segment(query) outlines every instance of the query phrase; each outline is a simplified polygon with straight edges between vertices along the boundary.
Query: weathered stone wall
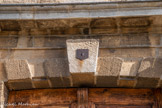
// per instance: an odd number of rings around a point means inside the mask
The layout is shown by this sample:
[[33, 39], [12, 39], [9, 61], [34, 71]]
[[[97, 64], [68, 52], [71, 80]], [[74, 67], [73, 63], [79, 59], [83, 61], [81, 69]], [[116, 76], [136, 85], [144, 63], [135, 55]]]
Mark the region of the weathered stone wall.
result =
[[[147, 16], [143, 17], [137, 17], [105, 18], [79, 19], [70, 19], [48, 20], [35, 20], [15, 21], [17, 20], [0, 21], [0, 29], [1, 27], [0, 36], [0, 80], [5, 81], [6, 86], [11, 90], [39, 88], [66, 87], [71, 87], [86, 86], [86, 85], [94, 87], [125, 87], [148, 88], [154, 88], [161, 87], [162, 63], [162, 20], [162, 16]], [[97, 70], [93, 74], [87, 75], [87, 73], [81, 74], [72, 74], [69, 70], [67, 51], [67, 47], [66, 42], [69, 39], [97, 39], [99, 42], [99, 50], [97, 66]], [[84, 81], [78, 79], [85, 79]]]

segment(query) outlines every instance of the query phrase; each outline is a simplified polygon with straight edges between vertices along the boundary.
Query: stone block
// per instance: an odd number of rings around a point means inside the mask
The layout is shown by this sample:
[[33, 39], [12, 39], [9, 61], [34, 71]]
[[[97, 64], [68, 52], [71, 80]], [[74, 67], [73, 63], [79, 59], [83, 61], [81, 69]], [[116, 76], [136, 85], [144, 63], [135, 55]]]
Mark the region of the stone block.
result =
[[51, 87], [55, 87], [53, 88], [58, 87], [71, 87], [72, 86], [71, 82], [71, 78], [69, 77], [54, 77], [50, 78], [50, 81]]
[[51, 34], [54, 35], [81, 35], [85, 32], [83, 32], [83, 28], [58, 28], [60, 29], [55, 29], [51, 30]]
[[123, 61], [124, 60], [120, 58], [110, 57], [100, 57], [99, 59], [98, 57], [98, 62], [97, 71], [96, 75], [101, 76], [119, 76], [121, 68]]
[[141, 88], [139, 87], [153, 88], [157, 87], [159, 83], [160, 77], [162, 74], [162, 58], [144, 58], [141, 63], [140, 67], [138, 71], [138, 79], [136, 87], [138, 87]]
[[141, 63], [140, 67], [138, 71], [138, 77], [154, 78], [160, 78], [161, 74], [162, 76], [162, 70], [161, 72], [162, 68], [162, 58], [144, 58]]
[[25, 60], [13, 60], [9, 59], [11, 60], [6, 60], [5, 62], [5, 66], [8, 80], [13, 80], [26, 79], [30, 79], [31, 77], [30, 69], [27, 61]]
[[136, 77], [137, 73], [140, 63], [141, 59], [128, 59], [124, 60], [124, 62], [122, 64], [120, 73], [120, 77]]
[[[98, 40], [92, 39], [78, 39], [74, 40], [70, 39], [71, 40], [67, 40], [67, 51], [68, 55], [69, 69], [72, 76], [72, 81], [75, 87], [76, 86], [85, 86], [89, 85], [90, 86], [94, 86], [94, 75], [96, 71], [97, 65], [98, 52], [99, 44]], [[77, 53], [78, 49], [85, 49], [86, 52], [88, 49], [88, 58], [81, 60], [77, 58]]]
[[117, 87], [117, 83], [118, 77], [112, 76], [97, 76], [96, 79], [96, 87]]
[[10, 89], [8, 90], [20, 90], [33, 89], [34, 88], [32, 84], [32, 80], [30, 79], [27, 79], [23, 80], [18, 80], [8, 81], [6, 86]]
[[0, 37], [0, 47], [3, 48], [13, 48], [17, 46], [18, 38], [16, 37]]
[[95, 80], [94, 73], [77, 73], [75, 74], [76, 73], [72, 74], [72, 79], [73, 87], [94, 87], [95, 83]]
[[121, 67], [123, 62], [123, 60], [119, 58], [109, 57], [101, 57], [98, 59], [98, 63], [96, 77], [96, 86], [99, 87], [116, 87], [117, 85], [117, 81], [120, 74]]
[[118, 86], [121, 87], [131, 87], [131, 88], [136, 86], [137, 80], [136, 78], [140, 63], [141, 59], [134, 59], [130, 58], [132, 59], [127, 58], [127, 60], [126, 58], [122, 64], [120, 74], [118, 81]]
[[47, 74], [48, 78], [49, 77], [51, 85], [53, 86], [51, 87], [67, 87], [71, 85], [70, 76], [68, 64], [68, 60], [65, 58], [55, 58], [57, 59], [53, 59], [47, 60], [45, 62], [45, 70]]
[[95, 35], [100, 34], [111, 34], [119, 32], [118, 31], [118, 29], [116, 28], [92, 28], [91, 31], [91, 33], [89, 33], [94, 35], [95, 33]]
[[133, 78], [119, 78], [118, 82], [118, 86], [121, 87], [130, 87], [131, 88], [136, 86], [137, 80]]
[[17, 31], [21, 30], [21, 28], [18, 21], [14, 20], [9, 20], [11, 21], [3, 22], [5, 21], [0, 21], [1, 26], [1, 30], [4, 31]]
[[18, 59], [47, 59], [58, 58], [62, 58], [66, 57], [66, 51], [65, 49], [61, 49], [53, 50], [49, 49], [49, 50], [40, 49], [38, 50], [15, 50], [13, 53], [12, 51], [10, 55], [8, 54], [11, 58]]
[[102, 18], [98, 19], [92, 19], [90, 26], [92, 28], [116, 28], [117, 26], [116, 19], [114, 18]]
[[159, 79], [157, 78], [151, 78], [143, 77], [139, 77], [137, 80], [136, 88], [157, 88], [159, 83]]
[[117, 35], [112, 35], [114, 36], [100, 36], [100, 48], [112, 48], [119, 47], [120, 46], [121, 36]]
[[145, 47], [160, 45], [161, 36], [156, 34], [142, 34], [142, 37], [141, 34], [123, 34], [122, 36], [118, 35], [108, 36], [101, 36], [99, 37], [100, 41], [100, 48], [127, 48], [131, 47], [129, 48], [134, 47]]
[[151, 20], [150, 22], [149, 17], [132, 17], [134, 18], [130, 17], [131, 18], [127, 17], [129, 18], [121, 18], [120, 21], [120, 26], [123, 27], [139, 27], [148, 26], [151, 24]]
[[35, 78], [33, 79], [32, 80], [32, 81], [34, 88], [39, 88], [43, 89], [46, 88], [50, 88], [49, 81], [49, 79], [45, 78]]
[[34, 37], [34, 47], [45, 47], [60, 48], [66, 48], [66, 38], [64, 38], [62, 37], [63, 38], [58, 37], [60, 38], [54, 37]]
[[17, 47], [18, 48], [26, 48], [28, 46], [29, 38], [25, 36], [21, 36], [18, 38]]
[[[92, 39], [78, 39], [74, 40], [70, 39], [71, 40], [67, 40], [67, 51], [68, 55], [69, 67], [70, 73], [77, 73], [92, 72], [96, 72], [97, 62], [98, 52], [99, 44], [98, 40]], [[78, 49], [88, 49], [89, 51], [88, 58], [84, 60], [80, 60], [76, 58], [76, 50]]]
[[102, 57], [118, 57], [125, 58], [129, 58], [133, 57], [131, 58], [136, 58], [141, 57], [139, 58], [146, 57], [155, 57], [156, 55], [156, 49], [154, 48], [119, 48], [121, 49], [117, 48], [119, 49], [111, 48], [113, 49], [100, 49], [99, 56]]
[[43, 59], [31, 59], [33, 60], [28, 60], [29, 67], [32, 75], [31, 77], [33, 78], [31, 79], [36, 78], [43, 78], [47, 77], [44, 67], [44, 64], [45, 60]]

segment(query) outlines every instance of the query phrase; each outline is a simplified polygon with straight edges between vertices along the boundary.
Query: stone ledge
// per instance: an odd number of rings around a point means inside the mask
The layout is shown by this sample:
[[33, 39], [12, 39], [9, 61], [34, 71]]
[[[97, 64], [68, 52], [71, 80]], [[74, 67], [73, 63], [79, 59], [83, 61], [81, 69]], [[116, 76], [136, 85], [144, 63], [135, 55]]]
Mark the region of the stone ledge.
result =
[[[89, 18], [108, 17], [115, 17], [124, 16], [122, 17], [129, 16], [145, 16], [158, 15], [162, 15], [162, 9], [158, 7], [162, 6], [162, 2], [158, 2], [154, 1], [156, 2], [142, 2], [124, 3], [125, 2], [117, 3], [112, 3], [94, 4], [86, 4], [74, 6], [72, 5], [58, 5], [52, 6], [54, 5], [48, 6], [42, 6], [44, 7], [37, 5], [39, 6], [17, 6], [19, 5], [11, 6], [1, 6], [0, 9], [1, 13], [0, 14], [0, 19], [12, 19], [23, 20], [28, 19], [26, 20], [32, 19], [36, 20], [37, 19], [56, 19], [75, 18]], [[7, 14], [6, 15], [6, 10], [9, 13]], [[80, 11], [78, 14], [78, 10]]]

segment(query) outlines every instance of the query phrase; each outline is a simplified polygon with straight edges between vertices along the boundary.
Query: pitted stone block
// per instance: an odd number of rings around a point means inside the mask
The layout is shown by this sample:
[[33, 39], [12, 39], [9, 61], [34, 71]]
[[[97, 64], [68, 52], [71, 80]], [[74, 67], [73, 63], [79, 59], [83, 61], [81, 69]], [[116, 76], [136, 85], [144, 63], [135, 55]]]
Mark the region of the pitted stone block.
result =
[[100, 57], [98, 60], [98, 64], [96, 76], [96, 83], [97, 87], [117, 87], [117, 82], [120, 72], [123, 61], [121, 58], [109, 57]]
[[[99, 44], [98, 40], [92, 39], [79, 39], [73, 40], [71, 39], [66, 41], [67, 47], [68, 58], [69, 66], [70, 73], [72, 74], [72, 80], [73, 84], [75, 87], [82, 86], [94, 86], [95, 81], [94, 80], [94, 74], [96, 73], [97, 63], [98, 54]], [[86, 55], [85, 59], [79, 59], [77, 55], [77, 54], [81, 54], [81, 56], [85, 56]], [[84, 49], [82, 50], [84, 50], [86, 54], [79, 53], [76, 51]]]
[[[92, 72], [96, 72], [97, 62], [98, 52], [99, 44], [98, 40], [92, 39], [78, 39], [74, 40], [70, 39], [72, 40], [67, 40], [67, 51], [68, 55], [69, 67], [71, 73], [77, 73]], [[89, 50], [89, 54], [88, 58], [84, 60], [80, 60], [76, 58], [76, 50], [78, 50], [79, 49], [87, 49]]]
[[120, 72], [120, 76], [133, 77], [135, 77], [137, 74], [139, 63], [138, 61], [126, 61], [122, 63], [121, 71]]
[[157, 87], [160, 79], [160, 77], [162, 74], [162, 58], [144, 58], [141, 63], [140, 67], [138, 71], [138, 81], [136, 86], [138, 87], [136, 88], [153, 88]]
[[123, 87], [135, 87], [137, 81], [136, 78], [140, 62], [141, 59], [129, 59], [127, 58], [122, 64], [120, 74], [118, 81], [118, 86]]
[[69, 74], [68, 62], [66, 58], [56, 58], [54, 59], [46, 60], [45, 63], [45, 70], [47, 73], [48, 78], [49, 76], [51, 86], [54, 87], [69, 87], [71, 85], [70, 72]]
[[30, 79], [31, 77], [31, 75], [28, 63], [26, 60], [6, 60], [5, 62], [5, 66], [8, 79], [9, 80], [13, 80], [26, 79]]
[[98, 60], [98, 64], [97, 71], [96, 75], [99, 76], [119, 76], [121, 68], [123, 61], [121, 58], [109, 57], [100, 57]]
[[13, 60], [9, 59], [11, 60], [6, 60], [5, 62], [5, 66], [8, 80], [7, 85], [10, 90], [19, 90], [28, 89], [32, 89], [33, 87], [32, 88], [31, 75], [32, 77], [31, 73], [27, 60]]

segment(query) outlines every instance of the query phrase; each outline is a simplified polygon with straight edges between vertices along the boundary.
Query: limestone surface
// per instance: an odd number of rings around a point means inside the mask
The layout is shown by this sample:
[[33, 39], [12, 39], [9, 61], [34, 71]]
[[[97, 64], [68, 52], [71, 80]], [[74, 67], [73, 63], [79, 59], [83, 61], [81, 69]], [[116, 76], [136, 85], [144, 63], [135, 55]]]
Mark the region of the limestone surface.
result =
[[[67, 40], [67, 49], [68, 59], [69, 65], [69, 69], [71, 73], [81, 73], [92, 72], [96, 72], [97, 62], [98, 54], [99, 44], [98, 40], [92, 39], [75, 39], [77, 40], [70, 39], [72, 40]], [[89, 55], [88, 53], [88, 58], [84, 60], [80, 60], [76, 58], [76, 50], [79, 49], [88, 49], [89, 53], [88, 51]]]

